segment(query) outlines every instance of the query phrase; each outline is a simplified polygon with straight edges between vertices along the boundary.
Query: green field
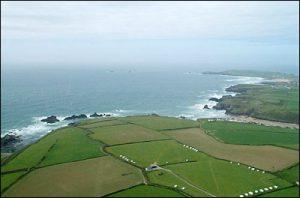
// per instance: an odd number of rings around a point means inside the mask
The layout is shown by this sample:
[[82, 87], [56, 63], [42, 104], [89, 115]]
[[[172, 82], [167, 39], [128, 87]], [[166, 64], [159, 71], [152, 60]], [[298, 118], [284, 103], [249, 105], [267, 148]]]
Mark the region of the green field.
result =
[[[170, 187], [171, 188], [172, 188], [182, 191], [190, 196], [199, 197], [210, 197], [210, 196], [201, 191], [196, 187], [190, 186], [184, 181], [183, 181], [179, 178], [175, 176], [169, 172], [164, 170], [159, 170], [155, 171], [149, 172], [147, 174], [151, 182], [152, 183]], [[184, 191], [180, 189], [183, 187], [185, 187]], [[174, 185], [177, 185], [177, 187], [175, 188]]]
[[102, 157], [75, 162], [56, 165], [38, 169], [28, 174], [6, 191], [2, 196], [33, 197], [56, 196], [61, 197], [65, 196], [72, 197], [98, 197], [142, 183], [142, 175], [139, 170], [127, 164], [108, 156]]
[[62, 130], [58, 131], [55, 138], [57, 140], [52, 149], [46, 154], [44, 160], [38, 166], [44, 166], [54, 164], [74, 161], [97, 157], [104, 155], [101, 149], [101, 145], [98, 141], [94, 141], [87, 136], [87, 132], [82, 129], [73, 127], [69, 127]]
[[265, 145], [267, 144], [299, 149], [299, 130], [295, 129], [276, 127], [266, 126], [254, 124], [246, 123], [242, 123], [223, 121], [212, 121], [208, 122], [202, 122], [201, 127], [203, 129], [209, 134], [217, 139], [230, 144], [237, 144], [260, 145]]
[[147, 185], [140, 185], [126, 190], [109, 195], [108, 197], [183, 197], [183, 195], [178, 193], [178, 192], [164, 188], [159, 187], [155, 186]]
[[[298, 196], [299, 190], [294, 188], [284, 189], [295, 184], [299, 179], [299, 151], [280, 147], [285, 146], [299, 145], [298, 139], [289, 137], [291, 135], [298, 134], [298, 130], [269, 127], [252, 124], [218, 122], [194, 121], [167, 117], [153, 116], [131, 116], [129, 117], [102, 119], [90, 119], [52, 132], [16, 154], [13, 154], [1, 168], [1, 196], [90, 196], [96, 196], [137, 197], [141, 196], [174, 197], [191, 196], [195, 197], [234, 196], [277, 185], [279, 187], [276, 192], [264, 194], [255, 193], [255, 195]], [[156, 164], [160, 166], [160, 170], [150, 171], [144, 169], [151, 164]], [[19, 171], [3, 174], [6, 171], [20, 170]], [[122, 156], [126, 156], [130, 160], [125, 160]], [[252, 171], [250, 166], [257, 169]], [[194, 151], [190, 146], [195, 147]], [[203, 132], [202, 127], [207, 133]]]
[[112, 117], [97, 117], [95, 118], [91, 118], [82, 120], [75, 122], [76, 127], [77, 126], [81, 126], [90, 124], [100, 122], [102, 122], [116, 120], [116, 118]]
[[66, 127], [51, 133], [43, 138], [37, 143], [31, 145], [13, 159], [6, 164], [1, 168], [1, 172], [39, 166], [43, 166], [60, 163], [73, 161], [95, 157], [102, 156], [101, 145], [100, 143], [91, 139], [87, 137], [87, 132], [82, 129], [77, 128], [73, 127]]
[[149, 129], [138, 126], [131, 124], [126, 124], [128, 125], [123, 125], [104, 127], [89, 129], [93, 132], [90, 136], [91, 138], [100, 140], [109, 145], [117, 144], [121, 144], [133, 142], [145, 141], [162, 139], [166, 139], [169, 138], [160, 133]]
[[180, 144], [173, 140], [166, 140], [162, 141], [158, 141], [138, 143], [116, 146], [107, 147], [107, 151], [114, 154], [115, 156], [124, 155], [133, 160], [141, 167], [146, 167], [155, 162], [160, 165], [165, 165], [168, 161], [168, 163], [172, 163], [185, 162], [187, 158], [190, 161], [199, 159], [200, 155], [197, 153], [188, 149], [184, 148], [182, 144]]
[[192, 128], [188, 129], [184, 129], [168, 131], [162, 132], [165, 134], [182, 143], [196, 148], [203, 152], [220, 159], [224, 159], [232, 161], [247, 164], [256, 167], [260, 169], [274, 172], [291, 166], [298, 162], [299, 162], [299, 151], [275, 146], [265, 145], [261, 146], [243, 145], [239, 145], [229, 144], [223, 143], [208, 135], [199, 128]]
[[293, 188], [289, 188], [281, 190], [275, 192], [267, 193], [261, 196], [262, 197], [299, 197], [299, 187], [291, 187]]
[[284, 180], [280, 179], [273, 175], [267, 173], [263, 174], [264, 173], [249, 170], [246, 166], [234, 164], [231, 164], [228, 162], [220, 160], [216, 160], [212, 158], [207, 158], [195, 163], [180, 164], [170, 165], [165, 167], [184, 179], [192, 183], [202, 189], [214, 195], [219, 196], [238, 196], [246, 192], [254, 191], [261, 188], [266, 187], [277, 185], [281, 187], [285, 187], [291, 185]]
[[18, 178], [26, 173], [26, 171], [21, 171], [13, 173], [2, 175], [1, 176], [1, 193], [2, 191], [2, 190], [6, 188], [18, 179]]
[[83, 125], [79, 125], [79, 127], [84, 128], [90, 129], [100, 127], [110, 126], [119, 125], [126, 124], [128, 123], [117, 120], [109, 120], [105, 121], [101, 121], [92, 123], [87, 123]]
[[55, 139], [51, 138], [52, 134], [51, 134], [37, 142], [31, 145], [19, 154], [17, 156], [1, 167], [1, 172], [3, 172], [20, 169], [29, 168], [36, 166], [47, 152], [50, 148], [55, 143]]
[[277, 172], [276, 175], [292, 183], [296, 183], [294, 182], [299, 181], [299, 164], [296, 165], [291, 167], [287, 169]]
[[166, 130], [170, 129], [183, 128], [197, 127], [200, 125], [196, 121], [180, 119], [170, 117], [158, 116], [127, 116], [129, 117], [119, 118], [117, 119], [124, 121], [138, 125], [148, 128], [156, 130]]

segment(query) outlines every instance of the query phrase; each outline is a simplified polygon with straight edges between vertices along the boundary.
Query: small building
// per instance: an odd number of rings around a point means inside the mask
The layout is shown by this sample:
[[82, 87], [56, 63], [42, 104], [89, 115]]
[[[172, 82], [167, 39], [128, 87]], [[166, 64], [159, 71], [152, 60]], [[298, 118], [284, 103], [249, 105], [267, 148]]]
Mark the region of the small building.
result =
[[152, 164], [144, 169], [147, 171], [152, 171], [160, 169], [160, 167], [159, 166], [155, 164]]

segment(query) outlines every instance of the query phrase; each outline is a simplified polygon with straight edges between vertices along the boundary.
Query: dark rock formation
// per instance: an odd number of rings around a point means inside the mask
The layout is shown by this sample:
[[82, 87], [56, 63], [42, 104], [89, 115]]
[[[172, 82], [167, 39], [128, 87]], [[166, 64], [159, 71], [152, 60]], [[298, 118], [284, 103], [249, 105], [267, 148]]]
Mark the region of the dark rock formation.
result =
[[208, 100], [218, 102], [220, 101], [220, 99], [213, 97]]
[[87, 118], [88, 117], [84, 114], [79, 114], [81, 115], [76, 116], [78, 115], [73, 115], [69, 117], [64, 118], [64, 120], [68, 120], [81, 119]]
[[12, 133], [8, 133], [10, 134], [7, 134], [3, 137], [1, 137], [1, 147], [6, 146], [22, 141], [20, 137], [21, 137], [21, 135], [17, 135]]
[[107, 114], [104, 116], [109, 117], [111, 116], [111, 114]]
[[211, 109], [207, 106], [209, 105], [206, 105], [202, 108], [205, 109]]
[[104, 115], [100, 114], [100, 115], [95, 112], [94, 114], [90, 115], [90, 117], [102, 117]]
[[180, 116], [180, 119], [186, 119], [186, 117], [184, 116]]
[[226, 112], [231, 111], [231, 105], [229, 104], [223, 103], [222, 102], [218, 103], [215, 107], [214, 105], [213, 109], [220, 110], [226, 110]]
[[55, 117], [57, 116], [51, 116], [46, 118], [41, 120], [43, 122], [52, 123], [59, 122], [59, 120]]

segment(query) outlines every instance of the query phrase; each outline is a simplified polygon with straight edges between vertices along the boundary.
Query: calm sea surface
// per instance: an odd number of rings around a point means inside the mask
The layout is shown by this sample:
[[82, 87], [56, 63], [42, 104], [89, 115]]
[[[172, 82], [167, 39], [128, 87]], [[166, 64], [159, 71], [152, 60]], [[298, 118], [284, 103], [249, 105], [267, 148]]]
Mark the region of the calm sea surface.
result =
[[1, 135], [10, 132], [15, 132], [22, 135], [25, 142], [34, 140], [44, 135], [51, 130], [62, 126], [68, 124], [65, 120], [54, 124], [48, 124], [40, 122], [41, 119], [51, 115], [56, 115], [60, 119], [70, 115], [83, 113], [88, 115], [95, 112], [102, 113], [109, 113], [119, 116], [154, 113], [170, 116], [185, 116], [191, 119], [207, 117], [225, 117], [224, 111], [208, 110], [202, 108], [206, 103], [211, 108], [215, 103], [207, 100], [211, 97], [220, 97], [226, 93], [225, 88], [238, 83], [255, 83], [260, 81], [260, 78], [237, 77], [214, 75], [203, 75], [197, 72], [161, 71], [152, 72], [140, 71], [117, 71], [112, 72], [104, 70], [70, 70], [66, 71], [56, 70], [33, 70], [27, 71], [2, 72], [1, 85]]

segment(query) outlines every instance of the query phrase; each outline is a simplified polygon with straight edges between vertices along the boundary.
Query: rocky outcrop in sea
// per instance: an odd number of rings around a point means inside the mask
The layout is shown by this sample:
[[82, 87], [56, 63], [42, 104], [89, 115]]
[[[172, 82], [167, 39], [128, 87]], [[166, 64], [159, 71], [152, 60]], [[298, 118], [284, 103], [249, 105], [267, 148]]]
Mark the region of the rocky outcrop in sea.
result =
[[46, 118], [41, 120], [43, 122], [52, 123], [59, 122], [59, 121], [56, 116], [52, 116], [54, 115], [50, 116]]

